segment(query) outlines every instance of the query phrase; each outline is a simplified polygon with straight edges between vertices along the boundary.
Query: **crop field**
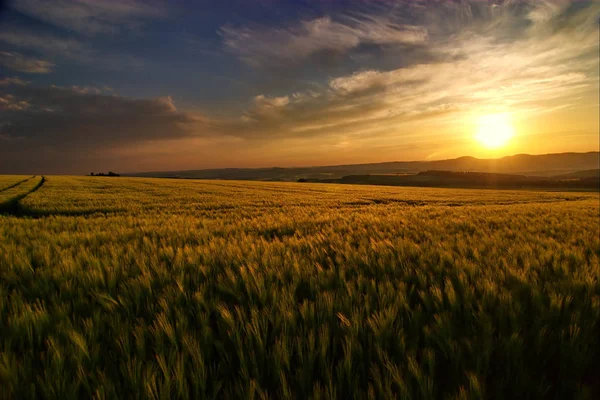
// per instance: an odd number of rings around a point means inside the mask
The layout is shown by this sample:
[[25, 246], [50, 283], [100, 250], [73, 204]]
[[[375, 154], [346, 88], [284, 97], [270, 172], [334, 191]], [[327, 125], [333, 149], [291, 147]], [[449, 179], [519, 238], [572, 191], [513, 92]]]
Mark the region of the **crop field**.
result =
[[600, 399], [600, 199], [598, 193], [474, 190], [260, 182], [171, 180], [143, 178], [0, 176], [0, 399], [146, 398], [341, 399], [361, 398], [450, 399]]

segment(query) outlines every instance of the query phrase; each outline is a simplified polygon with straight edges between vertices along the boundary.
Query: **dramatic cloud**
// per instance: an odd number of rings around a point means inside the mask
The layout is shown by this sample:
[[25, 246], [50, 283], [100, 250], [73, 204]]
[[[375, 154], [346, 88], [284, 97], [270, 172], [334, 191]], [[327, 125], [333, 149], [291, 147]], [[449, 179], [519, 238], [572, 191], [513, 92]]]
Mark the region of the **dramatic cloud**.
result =
[[199, 118], [186, 113], [178, 112], [170, 97], [151, 99], [132, 99], [105, 93], [100, 88], [85, 88], [35, 87], [14, 80], [0, 87], [0, 133], [4, 139], [3, 150], [9, 152], [18, 150], [25, 151], [34, 151], [40, 147], [77, 150], [100, 148], [108, 148], [142, 142], [148, 140], [168, 140], [185, 138], [192, 135], [190, 127], [201, 122]]
[[[178, 111], [171, 97], [140, 99], [117, 96], [109, 87], [81, 87], [33, 86], [17, 77], [0, 79], [0, 170], [5, 172], [48, 173], [61, 173], [85, 170], [123, 169], [127, 166], [152, 165], [151, 157], [160, 156], [163, 163], [171, 157], [176, 158], [192, 146], [199, 155], [202, 151], [197, 146], [203, 143], [211, 143], [218, 139], [204, 139], [227, 131], [227, 123], [216, 124], [213, 135], [213, 122], [199, 115]], [[220, 158], [208, 154], [214, 161]], [[187, 159], [193, 159], [188, 150]]]
[[290, 28], [280, 29], [269, 28], [259, 29], [224, 27], [221, 30], [226, 46], [247, 63], [254, 66], [262, 66], [280, 63], [284, 64], [298, 62], [315, 55], [321, 55], [325, 56], [345, 53], [362, 45], [410, 45], [421, 44], [427, 40], [427, 33], [423, 28], [395, 22], [389, 18], [378, 16], [364, 16], [357, 17], [345, 17], [339, 22], [333, 21], [329, 16], [306, 21], [302, 21], [297, 25]]
[[[486, 5], [488, 12], [482, 12], [480, 2], [471, 6], [466, 2], [452, 8], [450, 15], [461, 15], [470, 21], [466, 28], [445, 39], [429, 43], [429, 51], [439, 56], [437, 62], [413, 65], [388, 71], [368, 70], [330, 79], [327, 85], [318, 91], [277, 97], [257, 96], [251, 109], [244, 116], [245, 130], [249, 137], [265, 135], [321, 135], [345, 133], [373, 134], [397, 128], [412, 119], [464, 112], [474, 113], [497, 112], [543, 112], [550, 108], [571, 106], [583, 95], [597, 88], [597, 17], [600, 6], [596, 3], [546, 2], [506, 2], [503, 6]], [[270, 43], [266, 34], [263, 38], [264, 51], [287, 54], [283, 48], [272, 47], [273, 41], [279, 44], [278, 34]], [[485, 17], [487, 30], [474, 17], [474, 7]], [[520, 31], [519, 37], [508, 41], [505, 37], [516, 30]], [[297, 50], [304, 47], [288, 46], [290, 54], [305, 54]], [[428, 18], [441, 12], [437, 9], [423, 11]], [[342, 42], [334, 40], [320, 46]], [[285, 38], [284, 42], [294, 42], [295, 39]], [[300, 41], [306, 40], [306, 35], [300, 35]]]
[[22, 13], [59, 27], [85, 34], [114, 34], [126, 28], [136, 27], [143, 19], [150, 17], [158, 17], [162, 12], [148, 1], [120, 0], [57, 0], [50, 2], [42, 0], [15, 0], [12, 7]]
[[[597, 97], [598, 77], [597, 36], [600, 5], [597, 1], [434, 1], [389, 2], [390, 6], [301, 20], [289, 24], [287, 28], [251, 25], [239, 28], [217, 24], [224, 49], [242, 59], [245, 63], [219, 64], [218, 73], [243, 88], [244, 96], [230, 87], [207, 89], [194, 83], [208, 81], [215, 75], [193, 72], [190, 76], [176, 59], [161, 72], [183, 71], [172, 89], [146, 90], [133, 96], [148, 97], [165, 93], [193, 93], [206, 107], [183, 100], [185, 111], [176, 109], [171, 98], [135, 98], [116, 95], [123, 83], [112, 84], [118, 91], [94, 83], [104, 80], [72, 81], [60, 88], [29, 83], [17, 77], [0, 79], [0, 164], [13, 165], [33, 153], [40, 165], [70, 162], [88, 166], [84, 153], [119, 161], [119, 166], [144, 165], [153, 170], [152, 157], [158, 156], [163, 164], [195, 167], [194, 154], [201, 154], [213, 163], [245, 161], [291, 164], [285, 160], [335, 160], [376, 161], [382, 157], [419, 158], [468, 155], [473, 142], [468, 124], [483, 115], [505, 112], [516, 119], [528, 119], [537, 130], [520, 130], [518, 134], [543, 136], [542, 132], [580, 130], [582, 149], [597, 144]], [[81, 44], [86, 34], [108, 33], [99, 27], [80, 36], [39, 35], [15, 30], [0, 30], [0, 42], [96, 65], [100, 54]], [[328, 57], [338, 57], [344, 68], [322, 70], [314, 67]], [[0, 62], [5, 64], [24, 57], [14, 51], [1, 51]], [[561, 113], [564, 126], [543, 127], [547, 119]], [[135, 91], [140, 89], [137, 75], [129, 74], [127, 85]], [[231, 104], [218, 97], [227, 90], [236, 96]], [[294, 71], [278, 81], [274, 71]], [[267, 85], [254, 84], [254, 80], [274, 80]], [[517, 151], [532, 151], [524, 145]], [[224, 107], [211, 106], [220, 100]], [[155, 74], [157, 81], [166, 76]], [[28, 74], [27, 81], [38, 77]]]
[[27, 73], [47, 73], [51, 72], [55, 65], [48, 61], [26, 57], [21, 54], [13, 52], [8, 52], [0, 51], [0, 65], [12, 70], [15, 71]]

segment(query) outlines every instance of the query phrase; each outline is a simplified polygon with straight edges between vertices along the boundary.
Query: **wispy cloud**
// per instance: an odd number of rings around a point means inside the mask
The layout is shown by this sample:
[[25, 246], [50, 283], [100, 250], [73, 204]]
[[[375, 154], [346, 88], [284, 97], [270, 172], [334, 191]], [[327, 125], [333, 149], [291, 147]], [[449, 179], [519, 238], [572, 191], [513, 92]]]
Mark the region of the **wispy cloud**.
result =
[[[62, 59], [71, 60], [83, 64], [104, 69], [110, 69], [139, 68], [143, 65], [143, 61], [136, 57], [128, 54], [120, 54], [108, 53], [104, 51], [97, 50], [89, 43], [83, 40], [59, 35], [45, 31], [26, 30], [15, 26], [8, 25], [0, 26], [0, 42], [13, 48], [39, 54], [52, 59]], [[48, 69], [48, 73], [54, 64], [49, 61], [43, 61]], [[20, 54], [16, 52], [6, 52], [4, 53]], [[32, 72], [30, 71], [19, 70], [22, 72]]]
[[[597, 73], [595, 20], [588, 15], [598, 9], [597, 5], [575, 9], [565, 6], [545, 12], [547, 5], [541, 3], [522, 14], [512, 14], [512, 23], [520, 26], [524, 17], [530, 21], [524, 34], [517, 41], [498, 40], [498, 30], [482, 32], [477, 30], [461, 31], [443, 41], [430, 44], [430, 51], [440, 55], [440, 62], [413, 65], [388, 71], [368, 70], [331, 78], [323, 85], [312, 90], [275, 96], [261, 94], [254, 97], [245, 112], [237, 118], [219, 119], [178, 111], [170, 98], [144, 100], [120, 97], [97, 88], [40, 88], [21, 84], [6, 92], [11, 98], [4, 96], [6, 104], [20, 104], [20, 109], [4, 118], [3, 137], [43, 141], [48, 145], [71, 143], [114, 143], [197, 137], [236, 137], [246, 140], [278, 140], [284, 138], [311, 138], [319, 140], [330, 137], [373, 139], [390, 131], [403, 132], [402, 126], [412, 121], [438, 118], [466, 112], [511, 112], [518, 111], [541, 112], [549, 108], [560, 109], [577, 103], [577, 98], [596, 87], [598, 80]], [[505, 32], [510, 19], [503, 13], [497, 13], [502, 20], [500, 31]]]
[[[138, 68], [144, 63], [132, 54], [119, 54], [109, 50], [103, 40], [118, 40], [125, 34], [134, 33], [148, 21], [162, 18], [166, 15], [162, 3], [153, 1], [117, 0], [59, 0], [51, 2], [40, 0], [16, 0], [10, 3], [11, 9], [35, 19], [39, 22], [28, 26], [13, 21], [0, 25], [0, 42], [12, 50], [4, 55], [2, 60], [5, 66], [21, 72], [49, 72], [53, 64], [49, 61], [39, 60], [37, 67], [33, 65], [32, 60], [27, 60], [17, 52], [33, 53], [54, 59], [65, 59], [104, 69]], [[13, 55], [9, 61], [9, 54]]]
[[28, 83], [24, 81], [20, 78], [15, 76], [16, 77], [8, 77], [0, 78], [0, 87], [4, 86], [13, 85], [24, 85]]
[[14, 71], [26, 73], [42, 74], [51, 72], [56, 65], [48, 61], [38, 59], [24, 56], [21, 53], [0, 51], [0, 65]]
[[[248, 71], [264, 74], [263, 67], [304, 64], [310, 69], [315, 56], [331, 52], [354, 58], [361, 47], [375, 46], [398, 62], [381, 67], [369, 64], [360, 65], [351, 73], [338, 73], [313, 81], [304, 90], [285, 92], [280, 85], [274, 94], [265, 89], [253, 94], [244, 110], [236, 115], [219, 118], [178, 110], [171, 98], [136, 99], [119, 96], [107, 88], [85, 87], [39, 87], [15, 78], [0, 79], [0, 135], [3, 141], [0, 159], [35, 149], [52, 149], [54, 158], [66, 154], [80, 154], [87, 149], [107, 149], [123, 155], [123, 149], [146, 148], [148, 143], [169, 144], [169, 154], [185, 153], [191, 160], [195, 151], [202, 151], [189, 144], [223, 140], [236, 143], [237, 149], [280, 149], [291, 143], [288, 153], [339, 152], [385, 149], [390, 152], [400, 146], [439, 155], [444, 146], [457, 146], [458, 139], [451, 133], [428, 130], [435, 123], [445, 120], [448, 131], [459, 132], [461, 118], [468, 114], [505, 113], [527, 113], [546, 118], [549, 113], [582, 106], [591, 95], [597, 97], [598, 78], [597, 35], [600, 4], [596, 1], [541, 0], [495, 2], [483, 1], [435, 2], [426, 1], [406, 2], [386, 14], [380, 11], [299, 21], [286, 28], [222, 28], [220, 32], [226, 47], [251, 66]], [[69, 54], [72, 58], [92, 63], [99, 56], [77, 40], [54, 36], [45, 41], [40, 37], [0, 30], [0, 41], [37, 49], [40, 53]], [[221, 147], [220, 156], [229, 151]]]
[[162, 15], [162, 9], [158, 7], [158, 3], [147, 1], [123, 0], [57, 0], [50, 2], [42, 0], [15, 0], [12, 4], [13, 8], [22, 13], [58, 27], [89, 35], [104, 34], [114, 34], [126, 29], [130, 29], [137, 26], [145, 19], [158, 17]]
[[60, 55], [68, 57], [75, 57], [88, 51], [83, 43], [77, 39], [61, 37], [47, 32], [40, 33], [19, 28], [15, 26], [4, 25], [0, 31], [0, 42], [16, 47], [30, 49], [45, 54]]
[[[21, 111], [27, 109], [30, 105], [25, 101], [16, 99], [13, 95], [8, 94], [0, 97], [0, 111]], [[8, 141], [9, 137], [6, 135], [2, 134], [3, 139]]]
[[421, 27], [396, 22], [387, 17], [362, 15], [353, 17], [345, 16], [338, 22], [327, 16], [310, 20], [302, 21], [292, 27], [284, 28], [237, 28], [225, 26], [221, 30], [225, 45], [247, 63], [254, 66], [262, 66], [300, 62], [315, 55], [325, 56], [345, 53], [362, 45], [392, 45], [396, 44], [411, 45], [424, 43], [427, 39], [427, 32]]
[[[337, 134], [341, 132], [371, 135], [398, 127], [416, 118], [431, 118], [460, 112], [540, 112], [549, 107], [557, 109], [572, 106], [581, 95], [597, 89], [597, 22], [600, 6], [597, 2], [544, 1], [536, 2], [507, 2], [500, 5], [464, 2], [446, 10], [423, 8], [421, 21], [437, 20], [442, 11], [448, 13], [450, 26], [455, 18], [463, 18], [462, 30], [454, 26], [452, 35], [441, 37], [437, 34], [427, 42], [427, 50], [436, 56], [436, 62], [409, 64], [401, 68], [386, 70], [369, 69], [333, 78], [316, 93], [272, 97], [261, 95], [255, 98], [252, 106], [242, 119], [246, 126], [239, 130], [251, 137]], [[259, 45], [260, 50], [248, 52], [248, 57], [259, 56], [249, 61], [256, 64], [268, 63], [268, 58], [302, 56], [325, 46], [347, 49], [360, 41], [355, 29], [339, 28], [341, 32], [355, 32], [351, 34], [334, 36], [328, 27], [323, 42], [309, 40], [311, 29], [256, 34], [251, 31], [237, 34], [249, 41], [249, 49]], [[422, 26], [418, 31], [429, 31], [429, 26]], [[382, 38], [395, 37], [391, 34], [378, 36]], [[396, 26], [390, 20], [384, 26]], [[339, 38], [356, 38], [346, 42]], [[307, 46], [290, 45], [297, 42]]]

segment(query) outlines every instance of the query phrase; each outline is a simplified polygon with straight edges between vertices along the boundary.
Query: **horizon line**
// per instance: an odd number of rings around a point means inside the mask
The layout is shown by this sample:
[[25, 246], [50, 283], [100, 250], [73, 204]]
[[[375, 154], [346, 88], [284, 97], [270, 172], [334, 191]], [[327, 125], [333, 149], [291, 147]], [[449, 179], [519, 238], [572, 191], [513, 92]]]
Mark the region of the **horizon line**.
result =
[[598, 153], [600, 156], [600, 150], [595, 150], [579, 152], [542, 153], [542, 154], [519, 153], [495, 158], [479, 158], [466, 155], [453, 158], [438, 159], [432, 160], [399, 160], [375, 162], [369, 162], [349, 164], [331, 164], [304, 166], [289, 166], [285, 167], [275, 166], [253, 167], [232, 167], [210, 168], [195, 168], [171, 170], [132, 171], [120, 173], [124, 175], [150, 173], [179, 172], [190, 171], [206, 171], [229, 170], [258, 170], [281, 169], [302, 169], [315, 168], [338, 167], [364, 165], [386, 164], [395, 163], [414, 163], [418, 162], [425, 163], [445, 161], [462, 159], [463, 158], [472, 158], [478, 160], [484, 161], [499, 160], [512, 157], [521, 156], [546, 156], [553, 155], [582, 154]]

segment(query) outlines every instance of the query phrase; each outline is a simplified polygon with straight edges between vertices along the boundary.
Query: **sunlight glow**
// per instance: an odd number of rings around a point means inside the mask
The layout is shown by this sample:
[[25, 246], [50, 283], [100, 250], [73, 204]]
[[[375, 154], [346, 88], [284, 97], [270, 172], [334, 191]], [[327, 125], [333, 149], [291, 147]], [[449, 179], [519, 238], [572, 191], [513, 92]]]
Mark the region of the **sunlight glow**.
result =
[[505, 146], [514, 135], [514, 129], [509, 117], [504, 114], [494, 114], [492, 115], [486, 115], [479, 118], [478, 129], [475, 138], [480, 144], [489, 149], [496, 149]]

